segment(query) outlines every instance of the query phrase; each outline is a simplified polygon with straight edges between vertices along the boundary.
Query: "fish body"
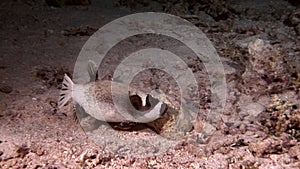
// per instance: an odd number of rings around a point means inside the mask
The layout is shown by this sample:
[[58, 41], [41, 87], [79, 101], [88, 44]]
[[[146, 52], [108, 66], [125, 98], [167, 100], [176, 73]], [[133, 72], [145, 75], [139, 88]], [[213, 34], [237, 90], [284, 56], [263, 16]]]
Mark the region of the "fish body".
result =
[[83, 84], [75, 84], [66, 74], [62, 84], [62, 88], [57, 106], [60, 108], [66, 104], [69, 100], [73, 100], [75, 102], [76, 108], [82, 109], [88, 114], [98, 120], [109, 122], [130, 122], [145, 123], [153, 129], [157, 133], [164, 137], [171, 139], [179, 139], [184, 138], [186, 132], [190, 131], [193, 125], [192, 120], [187, 112], [183, 112], [171, 99], [158, 89], [159, 90], [154, 90], [149, 93], [145, 93], [137, 89], [122, 83], [108, 80], [97, 80], [97, 68], [94, 62], [90, 61], [88, 65], [88, 70], [90, 78], [90, 82]]
[[[88, 114], [97, 119], [102, 121], [113, 122], [132, 122], [147, 123], [155, 120], [161, 117], [162, 113], [166, 110], [166, 104], [154, 98], [150, 95], [142, 92], [141, 91], [131, 87], [128, 88], [125, 84], [117, 82], [106, 80], [101, 80], [91, 81], [86, 84], [76, 84], [65, 74], [58, 104], [59, 108], [63, 106], [71, 99], [77, 104], [81, 106], [85, 111]], [[91, 79], [96, 78], [95, 67], [93, 63], [90, 63], [88, 69]], [[118, 103], [118, 105], [114, 105], [114, 101]], [[114, 85], [113, 91], [112, 93], [112, 85]]]

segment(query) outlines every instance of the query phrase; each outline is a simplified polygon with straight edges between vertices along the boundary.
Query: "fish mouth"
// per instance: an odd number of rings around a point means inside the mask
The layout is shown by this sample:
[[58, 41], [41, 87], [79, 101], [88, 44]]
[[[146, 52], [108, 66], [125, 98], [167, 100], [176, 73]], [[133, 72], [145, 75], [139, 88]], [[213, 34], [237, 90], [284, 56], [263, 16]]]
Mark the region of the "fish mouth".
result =
[[[146, 103], [147, 104], [143, 105], [142, 99], [139, 95], [135, 94], [136, 95], [130, 95], [129, 98], [132, 105], [136, 110], [143, 112], [148, 111], [155, 107], [159, 102], [161, 102], [160, 100], [153, 97], [149, 94], [147, 94], [146, 99]], [[160, 111], [162, 115], [166, 110], [167, 108], [167, 105], [164, 103], [163, 103]]]

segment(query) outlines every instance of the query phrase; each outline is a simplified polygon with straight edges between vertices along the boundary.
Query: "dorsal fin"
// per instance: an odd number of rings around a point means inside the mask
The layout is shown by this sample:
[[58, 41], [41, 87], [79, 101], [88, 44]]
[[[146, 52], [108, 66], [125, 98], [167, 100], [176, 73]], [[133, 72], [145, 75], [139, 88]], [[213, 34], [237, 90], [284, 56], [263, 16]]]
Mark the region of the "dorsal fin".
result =
[[91, 60], [89, 60], [88, 63], [87, 69], [89, 74], [90, 80], [90, 82], [93, 82], [98, 80], [98, 68], [95, 62]]

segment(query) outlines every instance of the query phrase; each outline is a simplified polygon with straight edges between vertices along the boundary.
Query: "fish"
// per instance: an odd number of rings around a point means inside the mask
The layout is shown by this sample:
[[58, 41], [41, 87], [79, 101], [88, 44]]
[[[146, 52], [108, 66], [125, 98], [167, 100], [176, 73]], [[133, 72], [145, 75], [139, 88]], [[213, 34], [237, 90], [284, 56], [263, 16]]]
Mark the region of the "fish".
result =
[[[85, 84], [75, 84], [67, 74], [64, 75], [64, 77], [58, 101], [58, 108], [61, 108], [67, 104], [71, 99], [76, 104], [80, 106], [85, 112], [93, 117], [98, 120], [109, 122], [125, 122], [148, 123], [156, 120], [160, 118], [167, 108], [166, 104], [158, 99], [153, 97], [151, 94], [143, 92], [142, 91], [130, 86], [129, 87], [122, 83], [110, 80], [101, 80], [97, 79], [97, 69], [96, 65], [93, 61], [89, 61], [87, 69], [90, 77], [90, 81]], [[117, 99], [119, 103], [117, 107], [114, 103], [114, 99]], [[112, 85], [116, 86], [112, 94], [112, 91]], [[114, 98], [112, 95], [114, 92]]]

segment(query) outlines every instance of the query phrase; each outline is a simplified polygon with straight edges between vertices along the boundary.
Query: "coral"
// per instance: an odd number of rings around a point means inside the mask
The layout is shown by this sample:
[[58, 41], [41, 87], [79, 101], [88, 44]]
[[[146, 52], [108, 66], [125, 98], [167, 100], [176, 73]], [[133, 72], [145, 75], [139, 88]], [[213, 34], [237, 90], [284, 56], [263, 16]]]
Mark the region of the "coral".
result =
[[299, 105], [291, 104], [289, 101], [280, 99], [277, 95], [273, 95], [273, 97], [269, 105], [266, 110], [259, 115], [258, 119], [261, 124], [266, 127], [267, 132], [271, 133], [269, 134], [279, 135], [284, 132], [288, 133], [299, 141], [300, 141], [300, 112]]
[[246, 65], [246, 71], [243, 73], [242, 78], [238, 85], [238, 87], [242, 93], [254, 95], [255, 97], [266, 94], [273, 93], [280, 93], [285, 87], [286, 75], [286, 71], [283, 65], [283, 52], [279, 49], [272, 46], [261, 39], [257, 39], [249, 44], [248, 48], [249, 56], [248, 61]]

